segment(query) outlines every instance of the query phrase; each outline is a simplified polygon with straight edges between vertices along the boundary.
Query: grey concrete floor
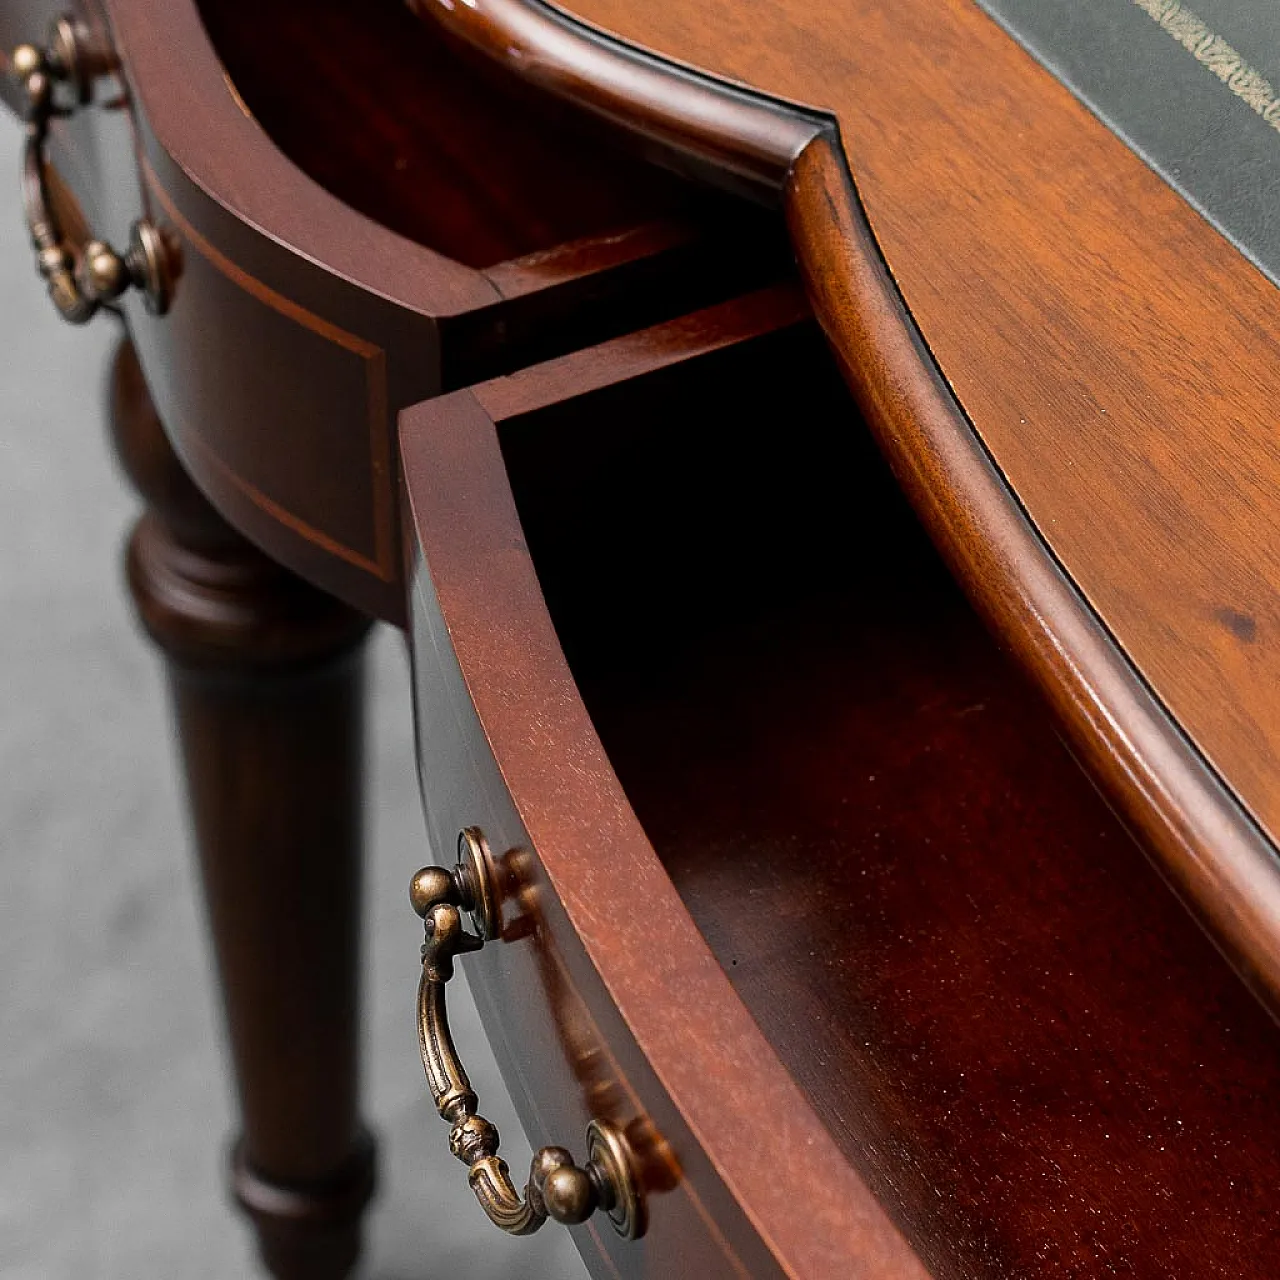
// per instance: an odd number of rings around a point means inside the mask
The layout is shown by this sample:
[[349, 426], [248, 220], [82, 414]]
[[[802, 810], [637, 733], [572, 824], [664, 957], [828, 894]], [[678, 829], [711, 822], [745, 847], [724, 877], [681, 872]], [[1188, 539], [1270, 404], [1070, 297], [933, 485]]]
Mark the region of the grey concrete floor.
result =
[[[113, 325], [104, 320], [78, 331], [58, 322], [33, 273], [17, 196], [17, 127], [0, 120], [0, 159], [14, 180], [0, 183], [0, 718], [0, 1275], [7, 1280], [225, 1280], [257, 1274], [248, 1234], [226, 1203], [221, 1164], [233, 1117], [206, 940], [181, 803], [159, 664], [133, 624], [122, 589], [119, 550], [136, 508], [109, 455], [100, 417]], [[386, 1280], [457, 1276], [530, 1280], [585, 1274], [567, 1233], [553, 1225], [532, 1240], [508, 1240], [482, 1219], [425, 1093], [412, 1012], [420, 927], [406, 904], [407, 877], [428, 859], [415, 781], [406, 667], [400, 638], [383, 629], [372, 642], [366, 1002], [367, 1113], [382, 1139], [381, 1194], [370, 1216], [364, 1277]], [[455, 998], [458, 1039], [488, 1115], [499, 1124], [513, 1169], [527, 1166], [528, 1151], [465, 991]]]

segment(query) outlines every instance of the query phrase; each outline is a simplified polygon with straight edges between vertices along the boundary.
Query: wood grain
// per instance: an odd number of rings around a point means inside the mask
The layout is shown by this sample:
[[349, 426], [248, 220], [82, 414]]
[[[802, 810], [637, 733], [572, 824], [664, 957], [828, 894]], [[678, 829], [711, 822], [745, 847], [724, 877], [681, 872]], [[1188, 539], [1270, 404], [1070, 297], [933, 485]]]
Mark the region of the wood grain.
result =
[[[414, 642], [419, 670], [454, 669], [448, 694], [419, 676], [420, 703], [446, 740], [424, 735], [422, 767], [432, 839], [441, 844], [461, 820], [489, 823], [519, 871], [508, 946], [479, 956], [474, 980], [487, 1026], [531, 1132], [561, 1142], [596, 1111], [626, 1120], [639, 1108], [673, 1144], [681, 1185], [654, 1196], [656, 1239], [636, 1251], [614, 1245], [596, 1275], [661, 1273], [673, 1231], [682, 1231], [700, 1275], [741, 1275], [682, 1199], [692, 1191], [712, 1212], [750, 1274], [855, 1275], [884, 1229], [826, 1199], [872, 1191], [932, 1276], [951, 1278], [1267, 1275], [1280, 1226], [1268, 1191], [1279, 1174], [1280, 1032], [1165, 887], [1054, 734], [1056, 714], [1016, 677], [940, 564], [809, 327], [795, 321], [794, 296], [774, 292], [439, 400], [405, 416], [403, 438], [420, 552]], [[780, 1149], [779, 1106], [801, 1124]], [[709, 945], [732, 994], [705, 967]]]
[[1271, 420], [1280, 387], [1277, 293], [1272, 285], [991, 21], [965, 0], [884, 7], [851, 2], [834, 9], [760, 2], [701, 7], [574, 0], [574, 13], [624, 38], [746, 85], [832, 113], [873, 231], [913, 318], [961, 404], [1044, 537], [1163, 700], [1274, 835], [1280, 832], [1280, 595], [1280, 525], [1267, 515], [1280, 468]]
[[[437, 29], [415, 21], [399, 0], [375, 0], [356, 6], [332, 0], [308, 3], [304, 22], [290, 0], [199, 0], [200, 15], [239, 100], [278, 148], [323, 187], [382, 226], [475, 269], [676, 215], [699, 202], [699, 194], [664, 172], [577, 132], [513, 82], [479, 74], [446, 45]], [[278, 51], [290, 49], [287, 68]]]
[[835, 373], [807, 333], [758, 345], [756, 360], [802, 383], [741, 375], [679, 385], [680, 414], [660, 420], [644, 388], [503, 423], [504, 453], [539, 580], [580, 691], [631, 806], [728, 977], [853, 1167], [863, 1175], [937, 1277], [1229, 1277], [1266, 1274], [1280, 1225], [1268, 1189], [1280, 1165], [1280, 1033], [1168, 892], [1058, 741], [1042, 703], [1010, 669], [940, 563], [864, 430], [830, 428], [847, 406]]

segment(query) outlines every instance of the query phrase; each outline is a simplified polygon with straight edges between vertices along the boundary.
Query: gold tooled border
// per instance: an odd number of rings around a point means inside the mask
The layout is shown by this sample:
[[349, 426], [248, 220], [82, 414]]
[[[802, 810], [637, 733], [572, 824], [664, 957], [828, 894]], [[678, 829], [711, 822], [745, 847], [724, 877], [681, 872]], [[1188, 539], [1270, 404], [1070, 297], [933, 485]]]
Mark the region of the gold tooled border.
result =
[[1185, 48], [1208, 70], [1218, 77], [1232, 93], [1253, 110], [1273, 129], [1280, 133], [1280, 96], [1267, 79], [1247, 62], [1240, 53], [1214, 32], [1194, 13], [1178, 0], [1132, 0], [1167, 33]]

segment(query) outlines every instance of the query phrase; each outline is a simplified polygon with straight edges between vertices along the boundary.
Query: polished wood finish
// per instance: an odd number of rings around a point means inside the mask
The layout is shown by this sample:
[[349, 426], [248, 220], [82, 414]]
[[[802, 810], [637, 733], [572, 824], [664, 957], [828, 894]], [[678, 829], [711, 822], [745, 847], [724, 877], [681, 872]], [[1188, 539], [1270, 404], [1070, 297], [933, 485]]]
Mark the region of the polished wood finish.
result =
[[112, 375], [112, 423], [119, 454], [148, 505], [129, 544], [129, 581], [141, 621], [166, 658], [239, 1093], [242, 1131], [233, 1156], [232, 1183], [237, 1199], [254, 1221], [265, 1263], [280, 1280], [335, 1280], [348, 1274], [358, 1253], [360, 1216], [373, 1188], [373, 1143], [359, 1121], [357, 1068], [362, 746], [361, 650], [369, 620], [277, 567], [222, 521], [180, 468], [152, 406], [131, 346], [124, 344]]
[[[703, 7], [576, 0], [566, 15], [535, 0], [485, 0], [457, 8], [421, 0], [416, 9], [511, 71], [709, 162], [718, 148], [743, 162], [761, 153], [761, 128], [744, 126], [741, 99], [780, 104], [770, 155], [814, 304], [873, 426], [966, 586], [1061, 708], [1100, 779], [1261, 994], [1280, 1004], [1280, 874], [1275, 854], [1280, 654], [1266, 623], [1279, 556], [1265, 496], [1280, 478], [1266, 425], [1280, 386], [1272, 323], [1274, 287], [982, 12], [969, 3], [815, 6], [749, 3]], [[677, 118], [657, 110], [650, 79], [665, 64]], [[690, 79], [654, 54], [720, 77]], [[810, 138], [788, 154], [798, 119], [809, 121]], [[1075, 591], [1045, 590], [1062, 566]]]
[[[661, 862], [740, 997], [836, 1141], [937, 1277], [1214, 1276], [1266, 1275], [1280, 1225], [1269, 1191], [1280, 1169], [1280, 1033], [1168, 892], [1058, 741], [1044, 707], [1000, 655], [931, 548], [864, 430], [830, 430], [847, 401], [811, 332], [763, 344], [743, 365], [787, 370], [786, 379], [744, 373], [731, 357], [702, 383], [667, 387], [650, 401], [643, 388], [532, 422], [507, 422], [504, 451], [524, 534], [561, 644], [610, 761]], [[793, 1187], [814, 1176], [796, 1161]]]
[[837, 357], [899, 480], [957, 575], [1003, 645], [1008, 645], [1051, 703], [1076, 752], [1155, 858], [1158, 866], [1211, 930], [1256, 992], [1276, 1010], [1280, 962], [1274, 949], [1280, 882], [1271, 844], [1157, 700], [1045, 545], [980, 440], [967, 430], [950, 390], [930, 362], [848, 188], [848, 178], [828, 147], [817, 143], [798, 161], [789, 223], [799, 246], [839, 241], [841, 271], [805, 273], [820, 314], [843, 329]]
[[637, 134], [669, 164], [768, 202], [776, 202], [792, 162], [826, 125], [822, 119], [699, 77], [681, 76], [640, 49], [601, 36], [560, 9], [524, 0], [490, 0], [458, 7], [445, 0], [408, 0], [410, 9], [444, 30], [459, 46], [500, 65], [514, 81], [536, 85], [546, 96], [571, 103], [597, 118]]
[[[895, 1241], [888, 1223], [853, 1212], [873, 1192], [929, 1273], [939, 1277], [1265, 1275], [1279, 1227], [1268, 1190], [1280, 1173], [1280, 1033], [1164, 886], [1054, 734], [1055, 715], [1001, 656], [924, 536], [793, 303], [774, 293], [425, 405], [403, 419], [406, 478], [422, 548], [414, 636], [420, 723], [450, 727], [422, 735], [423, 781], [434, 844], [475, 819], [511, 853], [510, 945], [463, 961], [534, 1142], [572, 1139], [592, 1113], [628, 1122], [640, 1106], [673, 1149], [680, 1185], [652, 1196], [655, 1236], [636, 1253], [615, 1246], [597, 1274], [656, 1274], [667, 1266], [668, 1232], [680, 1232], [700, 1274], [857, 1275], [866, 1250]], [[716, 1253], [683, 1197], [709, 1206], [730, 1248]], [[866, 1274], [902, 1274], [909, 1263], [891, 1248]], [[779, 1108], [801, 1125], [779, 1149]], [[752, 1225], [724, 1208], [727, 1188]], [[851, 1208], [822, 1214], [832, 1191]]]
[[[240, 102], [285, 156], [334, 196], [380, 225], [449, 260], [472, 268], [498, 294], [493, 304], [439, 319], [441, 387], [450, 390], [626, 332], [778, 275], [790, 264], [785, 238], [773, 220], [679, 180], [584, 127], [587, 121], [498, 76], [480, 59], [461, 62], [437, 30], [414, 21], [400, 0], [379, 0], [356, 8], [339, 0], [310, 4], [301, 32], [293, 0], [201, 0], [200, 15]], [[291, 48], [290, 73], [282, 77], [278, 48]]]
[[[303, 21], [293, 0], [197, 0], [201, 19], [242, 104], [279, 149], [322, 187], [376, 223], [475, 270], [676, 215], [698, 205], [697, 193], [675, 179], [575, 131], [537, 99], [495, 76], [482, 77], [452, 54], [436, 29], [415, 21], [403, 3], [375, 0], [358, 6], [327, 0], [307, 4]], [[280, 50], [288, 48], [288, 71], [282, 71]]]

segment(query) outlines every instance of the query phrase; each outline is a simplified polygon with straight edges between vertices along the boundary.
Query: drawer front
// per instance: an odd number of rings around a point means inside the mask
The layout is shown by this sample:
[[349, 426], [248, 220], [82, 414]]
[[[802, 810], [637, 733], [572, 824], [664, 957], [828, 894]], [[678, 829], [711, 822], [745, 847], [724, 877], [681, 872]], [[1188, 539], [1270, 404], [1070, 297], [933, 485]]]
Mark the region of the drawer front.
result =
[[145, 208], [165, 233], [178, 265], [169, 313], [154, 317], [131, 294], [124, 297], [126, 317], [157, 408], [184, 463], [228, 519], [286, 565], [366, 611], [397, 621], [403, 619], [403, 578], [398, 551], [393, 429], [397, 408], [435, 392], [440, 386], [434, 310], [488, 300], [493, 294], [472, 273], [373, 224], [339, 202], [294, 166], [240, 105], [192, 4], [112, 0], [108, 7], [132, 94]]
[[[562, 652], [519, 519], [499, 427], [510, 449], [537, 448], [539, 425], [561, 414], [590, 434], [615, 426], [609, 406], [638, 401], [641, 417], [702, 381], [769, 364], [792, 338], [810, 340], [803, 300], [784, 287], [760, 293], [408, 411], [399, 423], [406, 500], [406, 560], [412, 564], [411, 639], [420, 772], [432, 855], [449, 866], [460, 828], [479, 827], [500, 864], [505, 885], [501, 935], [461, 960], [530, 1141], [566, 1145], [581, 1162], [588, 1121], [610, 1121], [628, 1135], [644, 1169], [650, 1229], [638, 1242], [618, 1239], [599, 1215], [580, 1231], [579, 1245], [597, 1275], [876, 1277], [883, 1280], [922, 1280], [926, 1273], [759, 1028], [707, 945], [642, 827], [603, 748]], [[554, 450], [547, 480], [557, 502], [574, 500], [557, 482]]]

